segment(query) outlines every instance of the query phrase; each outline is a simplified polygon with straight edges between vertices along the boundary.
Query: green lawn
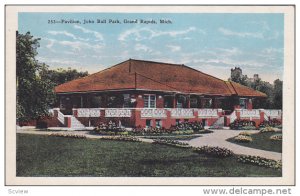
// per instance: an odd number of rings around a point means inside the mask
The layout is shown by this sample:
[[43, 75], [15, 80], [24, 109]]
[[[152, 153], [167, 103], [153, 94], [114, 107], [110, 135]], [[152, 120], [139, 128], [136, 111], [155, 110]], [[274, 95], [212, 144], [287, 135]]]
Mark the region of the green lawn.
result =
[[252, 134], [251, 136], [253, 140], [252, 142], [247, 143], [243, 143], [235, 142], [233, 138], [229, 138], [227, 141], [238, 144], [240, 145], [258, 149], [267, 150], [269, 151], [280, 152], [281, 154], [282, 150], [282, 141], [275, 141], [268, 139], [273, 135], [277, 134], [279, 133], [269, 132], [264, 132], [266, 133], [262, 133]]
[[129, 176], [160, 176], [158, 177], [167, 176], [196, 176], [200, 177], [221, 176], [282, 176], [281, 171], [273, 169], [250, 165], [237, 162], [234, 157], [222, 159], [210, 157], [192, 152], [192, 149], [184, 149], [163, 145], [135, 142], [128, 142], [101, 140], [62, 138], [50, 136], [45, 136], [22, 134], [17, 134], [17, 176], [102, 176], [106, 177]]

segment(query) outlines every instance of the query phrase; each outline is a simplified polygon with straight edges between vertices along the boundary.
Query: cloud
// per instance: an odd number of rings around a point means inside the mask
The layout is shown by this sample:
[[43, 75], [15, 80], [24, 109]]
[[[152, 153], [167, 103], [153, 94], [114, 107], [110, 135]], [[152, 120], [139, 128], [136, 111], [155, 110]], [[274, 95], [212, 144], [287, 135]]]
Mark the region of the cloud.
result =
[[[125, 41], [128, 37], [133, 36], [136, 41], [144, 40], [146, 39], [150, 39], [161, 36], [168, 36], [175, 37], [180, 35], [184, 35], [197, 30], [196, 29], [195, 27], [189, 27], [189, 28], [184, 30], [170, 31], [164, 31], [154, 30], [147, 28], [137, 28], [129, 29], [121, 33], [118, 38], [119, 41]], [[199, 32], [201, 32], [200, 30]]]
[[77, 39], [77, 37], [73, 34], [66, 31], [48, 31], [49, 34], [54, 35], [64, 35], [70, 37], [74, 39]]
[[46, 46], [46, 48], [51, 49], [52, 49], [52, 48], [54, 44], [55, 40], [51, 39], [43, 39], [49, 42], [48, 43]]
[[53, 52], [54, 52], [53, 48], [55, 44], [58, 45], [69, 47], [70, 47], [72, 51], [82, 51], [84, 49], [91, 49], [95, 51], [98, 51], [103, 48], [103, 45], [101, 44], [91, 44], [86, 42], [78, 41], [73, 41], [59, 40], [46, 38], [42, 38], [42, 40], [48, 41], [48, 45], [47, 43], [46, 48], [47, 48]]
[[75, 40], [87, 41], [90, 39], [86, 39], [79, 37], [77, 37], [73, 34], [66, 31], [48, 31], [49, 34], [54, 35], [64, 35], [68, 37], [70, 37]]
[[168, 49], [169, 47], [172, 52], [176, 52], [181, 50], [181, 47], [176, 45], [167, 45]]
[[153, 50], [149, 47], [145, 45], [141, 44], [137, 43], [139, 44], [136, 44], [134, 49], [137, 51], [152, 52]]
[[81, 30], [83, 33], [92, 34], [97, 38], [95, 41], [103, 41], [104, 39], [102, 34], [96, 31], [91, 30], [80, 26], [78, 25], [74, 25], [74, 28], [77, 29]]
[[227, 29], [221, 27], [218, 29], [223, 35], [230, 36], [235, 36], [245, 38], [250, 37], [254, 38], [263, 39], [264, 37], [262, 33], [258, 32], [238, 32]]

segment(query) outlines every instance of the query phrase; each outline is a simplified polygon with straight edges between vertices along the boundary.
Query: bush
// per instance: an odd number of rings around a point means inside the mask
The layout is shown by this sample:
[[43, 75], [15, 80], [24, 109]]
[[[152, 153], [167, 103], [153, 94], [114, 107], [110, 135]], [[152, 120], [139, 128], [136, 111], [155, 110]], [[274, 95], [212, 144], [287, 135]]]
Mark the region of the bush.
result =
[[251, 130], [256, 129], [255, 125], [256, 125], [254, 121], [244, 120], [240, 120], [236, 119], [233, 123], [230, 124], [230, 129], [237, 130]]
[[260, 128], [269, 127], [281, 127], [282, 129], [282, 124], [279, 120], [275, 119], [271, 119], [267, 121], [263, 121], [259, 126]]
[[192, 130], [195, 132], [197, 132], [203, 129], [203, 127], [202, 122], [198, 122], [197, 121], [193, 122], [181, 122], [177, 125], [172, 125], [170, 128], [171, 132], [177, 131]]
[[72, 138], [81, 139], [86, 139], [86, 136], [84, 135], [73, 134], [61, 133], [52, 133], [48, 135], [58, 137]]
[[191, 146], [190, 147], [188, 143], [187, 143], [174, 140], [164, 139], [154, 139], [153, 142], [155, 144], [172, 145], [171, 146], [186, 148], [190, 148]]
[[100, 139], [109, 140], [124, 141], [138, 142], [142, 141], [140, 139], [132, 136], [106, 136], [104, 137], [103, 137]]
[[279, 141], [283, 140], [282, 139], [282, 134], [274, 134], [276, 135], [272, 135], [270, 138], [270, 140]]
[[110, 122], [106, 124], [107, 123], [101, 123], [95, 128], [94, 128], [93, 132], [98, 133], [96, 134], [107, 135], [127, 135], [129, 134], [126, 129], [122, 128], [123, 127], [118, 127], [115, 122], [110, 121]]
[[282, 168], [282, 162], [280, 161], [278, 161], [257, 156], [243, 155], [238, 155], [237, 158], [238, 161], [244, 163], [248, 163], [250, 164], [262, 166], [271, 168], [280, 169]]
[[275, 129], [272, 127], [267, 126], [267, 127], [260, 129], [260, 133], [271, 132], [275, 132]]
[[234, 136], [234, 141], [242, 143], [247, 143], [252, 142], [252, 138], [249, 136], [243, 135], [239, 135], [235, 137]]
[[254, 126], [244, 126], [243, 125], [242, 130], [255, 130], [258, 129]]
[[194, 151], [198, 153], [203, 154], [210, 155], [215, 157], [222, 158], [233, 156], [235, 154], [232, 151], [226, 148], [216, 147], [207, 146], [204, 146], [200, 147], [194, 148]]

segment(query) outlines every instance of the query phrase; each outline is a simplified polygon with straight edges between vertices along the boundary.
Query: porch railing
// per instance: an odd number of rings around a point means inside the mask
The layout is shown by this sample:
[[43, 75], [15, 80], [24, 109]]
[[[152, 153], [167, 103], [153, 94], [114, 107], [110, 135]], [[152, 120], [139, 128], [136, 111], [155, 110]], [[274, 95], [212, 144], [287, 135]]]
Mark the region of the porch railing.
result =
[[218, 117], [218, 110], [221, 110], [222, 112], [222, 109], [194, 109], [198, 111], [198, 117]]
[[282, 111], [280, 110], [271, 110], [265, 109], [264, 112], [267, 117], [274, 118], [281, 118], [282, 114]]
[[171, 117], [176, 118], [193, 118], [194, 116], [194, 114], [193, 109], [181, 108], [171, 108], [173, 109], [169, 109], [171, 113]]
[[116, 108], [113, 108], [109, 109], [105, 109], [105, 117], [131, 117], [131, 109]]
[[241, 109], [240, 112], [240, 117], [243, 118], [260, 118], [260, 113], [259, 109], [248, 110], [246, 109]]
[[155, 108], [143, 108], [145, 109], [141, 109], [141, 118], [165, 118], [167, 117], [167, 113], [165, 109]]
[[100, 117], [101, 115], [101, 113], [100, 108], [80, 108], [76, 109], [77, 111], [77, 116], [80, 117]]
[[57, 119], [64, 125], [65, 123], [65, 115], [61, 112], [58, 110], [57, 111], [58, 115]]

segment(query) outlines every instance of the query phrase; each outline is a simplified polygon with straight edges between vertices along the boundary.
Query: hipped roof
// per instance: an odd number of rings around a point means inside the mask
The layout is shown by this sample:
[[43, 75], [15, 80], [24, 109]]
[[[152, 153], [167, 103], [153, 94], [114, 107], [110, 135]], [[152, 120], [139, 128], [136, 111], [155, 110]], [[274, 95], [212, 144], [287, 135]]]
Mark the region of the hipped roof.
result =
[[249, 97], [266, 97], [266, 94], [252, 89], [234, 82], [222, 80], [189, 67], [181, 64], [174, 64], [158, 62], [131, 59], [101, 71], [60, 85], [54, 88], [56, 93], [67, 93], [99, 91], [120, 90], [136, 90], [159, 91], [175, 92], [180, 93], [195, 94], [210, 95], [229, 96], [233, 95]]

